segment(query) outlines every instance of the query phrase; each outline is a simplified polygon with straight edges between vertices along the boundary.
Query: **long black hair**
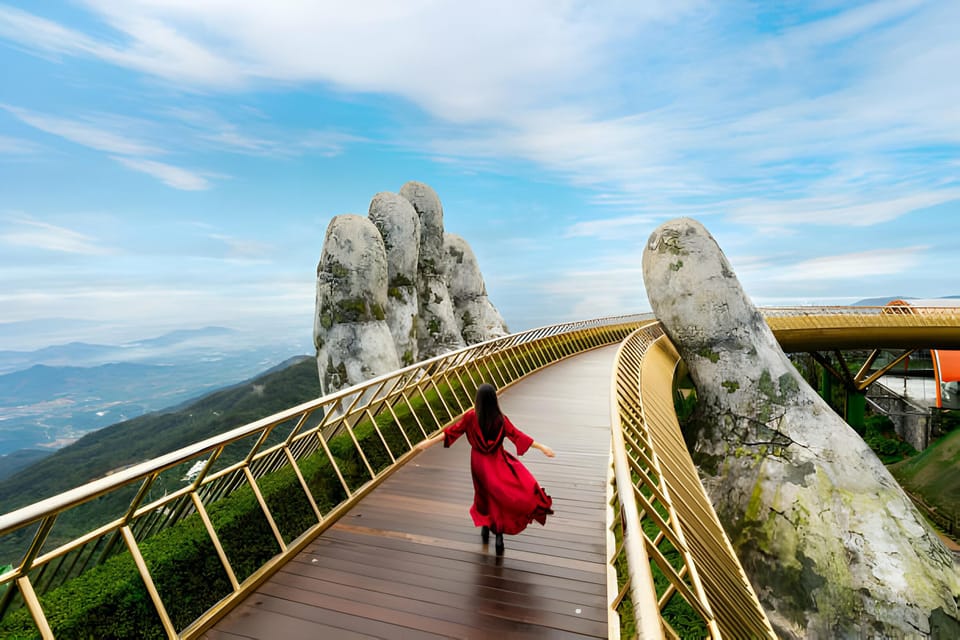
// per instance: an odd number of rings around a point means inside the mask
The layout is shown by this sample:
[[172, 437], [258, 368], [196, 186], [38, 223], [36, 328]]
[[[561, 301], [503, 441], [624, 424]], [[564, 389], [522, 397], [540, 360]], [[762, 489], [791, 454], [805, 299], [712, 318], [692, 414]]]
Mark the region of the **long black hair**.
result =
[[485, 439], [489, 441], [497, 437], [501, 428], [503, 417], [498, 402], [496, 389], [493, 385], [485, 383], [479, 386], [475, 398], [475, 413]]

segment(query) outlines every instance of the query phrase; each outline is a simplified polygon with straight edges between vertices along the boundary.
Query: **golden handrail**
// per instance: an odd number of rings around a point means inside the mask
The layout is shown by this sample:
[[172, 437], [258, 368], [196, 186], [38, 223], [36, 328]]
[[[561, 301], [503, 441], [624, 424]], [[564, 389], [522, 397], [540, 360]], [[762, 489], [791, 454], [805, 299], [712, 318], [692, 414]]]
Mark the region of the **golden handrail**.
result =
[[[625, 340], [619, 351], [612, 396], [614, 429], [610, 478], [611, 564], [610, 601], [614, 620], [629, 604], [642, 609], [643, 637], [677, 636], [661, 615], [671, 601], [682, 600], [713, 637], [773, 637], [769, 624], [706, 497], [680, 435], [673, 406], [673, 379], [679, 356], [649, 314], [559, 324], [510, 335], [436, 357], [281, 412], [0, 516], [0, 540], [21, 539], [22, 553], [15, 566], [0, 576], [0, 622], [21, 604], [44, 639], [56, 634], [45, 614], [45, 597], [76, 577], [126, 552], [141, 580], [165, 636], [173, 638], [196, 638], [231, 606], [257, 586], [409, 458], [412, 445], [464, 412], [480, 382], [492, 381], [502, 388], [549, 364], [587, 350]], [[960, 307], [774, 307], [760, 310], [782, 345], [789, 350], [891, 345], [960, 348]], [[141, 551], [147, 542], [195, 516], [228, 583], [227, 594], [192, 618], [168, 611], [163, 585], [155, 584], [149, 558]], [[230, 542], [216, 526], [214, 508], [245, 489], [262, 516], [279, 552], [240, 572], [231, 559]], [[314, 522], [301, 531], [287, 532], [264, 485], [288, 471]], [[56, 535], [58, 525], [96, 499], [122, 499], [121, 515], [66, 540]], [[344, 496], [336, 505], [320, 502], [303, 467], [311, 459], [330, 466], [330, 480]], [[158, 497], [153, 494], [171, 476], [178, 479], [191, 467], [198, 468], [187, 484]], [[654, 576], [659, 629], [650, 629], [650, 597], [645, 586]], [[355, 456], [350, 470], [340, 469], [338, 454]]]
[[[0, 576], [0, 620], [24, 604], [42, 638], [53, 638], [56, 630], [44, 611], [44, 596], [86, 571], [126, 551], [142, 580], [164, 635], [171, 638], [196, 638], [215, 621], [412, 456], [413, 445], [467, 410], [480, 383], [490, 381], [502, 388], [543, 367], [581, 352], [621, 341], [650, 314], [564, 323], [517, 333], [444, 354], [292, 408], [118, 472], [69, 491], [0, 516], [0, 540], [20, 536], [28, 548], [14, 567]], [[144, 542], [187, 520], [195, 515], [229, 582], [228, 592], [190, 620], [171, 612], [171, 600], [157, 583], [143, 551]], [[277, 552], [242, 575], [230, 557], [229, 542], [215, 524], [211, 508], [243, 488], [248, 489], [275, 539]], [[301, 531], [285, 531], [265, 486], [282, 472], [289, 473], [313, 516], [314, 524]], [[125, 496], [125, 492], [134, 494], [126, 499], [123, 515], [68, 540], [53, 539], [57, 521], [97, 499], [110, 500]], [[338, 504], [322, 506], [302, 468], [309, 459], [331, 466], [330, 479], [340, 487], [344, 497]], [[151, 492], [167, 475], [179, 479], [188, 468], [200, 465], [200, 471], [186, 485], [155, 498]], [[342, 469], [334, 449], [354, 458], [352, 470]], [[240, 456], [224, 453], [241, 446]]]
[[[700, 620], [704, 633], [710, 637], [776, 637], [704, 491], [681, 434], [674, 407], [674, 375], [680, 358], [657, 322], [637, 329], [621, 344], [615, 365], [612, 395], [613, 458], [616, 488], [621, 514], [614, 526], [619, 528], [623, 542], [612, 560], [619, 565], [621, 590], [610, 605], [620, 615], [627, 591], [631, 596], [632, 611], [626, 616], [627, 632], [640, 638], [680, 637], [663, 614], [669, 605], [681, 607]], [[659, 575], [653, 597], [649, 593], [655, 574]]]

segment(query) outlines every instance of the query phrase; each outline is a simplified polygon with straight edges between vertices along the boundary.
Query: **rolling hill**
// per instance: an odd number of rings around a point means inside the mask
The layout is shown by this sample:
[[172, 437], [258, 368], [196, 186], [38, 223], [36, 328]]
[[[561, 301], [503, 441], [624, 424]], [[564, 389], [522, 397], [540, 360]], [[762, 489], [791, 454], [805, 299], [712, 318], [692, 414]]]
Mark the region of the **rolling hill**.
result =
[[298, 356], [248, 381], [210, 393], [194, 401], [169, 409], [154, 412], [100, 429], [32, 464], [0, 482], [0, 514], [57, 494], [102, 476], [113, 470], [141, 462], [318, 397], [320, 390], [315, 361], [310, 356]]

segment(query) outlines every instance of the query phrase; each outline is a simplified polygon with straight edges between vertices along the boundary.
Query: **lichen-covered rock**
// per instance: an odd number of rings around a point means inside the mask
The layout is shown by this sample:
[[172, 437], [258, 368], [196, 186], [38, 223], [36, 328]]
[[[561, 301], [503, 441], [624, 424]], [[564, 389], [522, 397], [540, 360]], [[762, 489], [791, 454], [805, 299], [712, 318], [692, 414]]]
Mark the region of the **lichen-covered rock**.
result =
[[455, 313], [464, 341], [469, 345], [509, 334], [508, 329], [501, 316], [488, 298], [483, 277], [474, 253], [467, 242], [458, 235], [446, 233], [444, 237], [444, 271]]
[[381, 192], [372, 199], [369, 209], [369, 217], [380, 231], [386, 251], [388, 271], [386, 321], [392, 335], [401, 364], [405, 366], [420, 360], [417, 344], [416, 321], [419, 310], [419, 299], [416, 286], [417, 280], [420, 240], [420, 218], [412, 205], [405, 197], [389, 192]]
[[[382, 191], [371, 200], [367, 220], [356, 216], [337, 216], [329, 225], [318, 270], [317, 300], [314, 333], [322, 391], [327, 393], [427, 358], [507, 333], [502, 318], [490, 302], [473, 253], [464, 240], [456, 237], [450, 254], [445, 251], [442, 207], [436, 193], [427, 185], [411, 181], [403, 186], [399, 195]], [[455, 311], [448, 278], [454, 279], [453, 288], [463, 306]]]
[[355, 215], [339, 215], [329, 223], [317, 272], [317, 288], [314, 332], [322, 394], [327, 394], [399, 368], [396, 349], [386, 319], [388, 269], [386, 251], [378, 229], [369, 219]]
[[666, 222], [651, 235], [643, 256], [643, 271], [648, 297], [655, 313], [686, 362], [697, 389], [698, 407], [689, 430], [706, 489], [773, 624], [783, 638], [960, 638], [960, 579], [952, 557], [869, 447], [802, 379], [780, 348], [767, 324], [743, 291], [727, 259], [705, 228], [690, 218]]
[[417, 319], [417, 336], [419, 357], [424, 359], [466, 346], [459, 329], [443, 273], [443, 211], [439, 198], [432, 188], [420, 182], [408, 182], [401, 187], [400, 194], [410, 202], [418, 214], [421, 228], [417, 287], [419, 302], [419, 311]]

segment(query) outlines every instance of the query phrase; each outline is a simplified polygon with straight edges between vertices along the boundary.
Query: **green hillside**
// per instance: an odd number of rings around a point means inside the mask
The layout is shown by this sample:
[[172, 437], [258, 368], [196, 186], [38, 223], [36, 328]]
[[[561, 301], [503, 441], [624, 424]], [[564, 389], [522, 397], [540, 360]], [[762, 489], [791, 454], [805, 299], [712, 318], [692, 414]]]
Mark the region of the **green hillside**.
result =
[[320, 391], [315, 360], [303, 355], [249, 381], [208, 394], [193, 402], [171, 409], [152, 413], [106, 427], [90, 434], [0, 482], [0, 514], [62, 492], [103, 476], [111, 471], [150, 459], [319, 397]]
[[955, 429], [919, 454], [889, 467], [894, 476], [903, 487], [923, 500], [939, 512], [949, 515], [955, 522], [960, 516], [960, 449], [960, 429]]

